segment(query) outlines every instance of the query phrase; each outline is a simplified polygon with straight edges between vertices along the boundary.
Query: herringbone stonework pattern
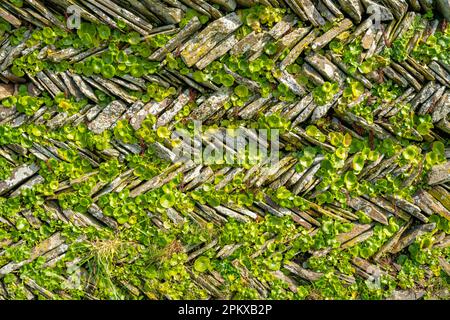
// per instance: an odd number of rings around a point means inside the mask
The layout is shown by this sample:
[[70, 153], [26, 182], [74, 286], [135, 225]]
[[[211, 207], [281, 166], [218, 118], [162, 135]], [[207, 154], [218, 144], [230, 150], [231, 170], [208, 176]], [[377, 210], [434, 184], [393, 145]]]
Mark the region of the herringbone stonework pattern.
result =
[[[450, 2], [446, 0], [0, 0], [0, 299], [449, 299], [450, 263]], [[252, 153], [252, 143], [258, 145], [258, 152]]]

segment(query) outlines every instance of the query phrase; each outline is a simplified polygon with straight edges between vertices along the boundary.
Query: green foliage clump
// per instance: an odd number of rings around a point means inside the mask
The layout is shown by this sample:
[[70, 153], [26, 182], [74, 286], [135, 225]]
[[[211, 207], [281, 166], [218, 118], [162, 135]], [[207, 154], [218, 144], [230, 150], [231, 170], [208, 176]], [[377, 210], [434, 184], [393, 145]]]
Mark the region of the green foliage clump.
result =
[[323, 105], [331, 101], [335, 95], [336, 95], [339, 90], [339, 85], [336, 83], [325, 82], [323, 85], [316, 87], [313, 91], [313, 97], [315, 102], [319, 105]]

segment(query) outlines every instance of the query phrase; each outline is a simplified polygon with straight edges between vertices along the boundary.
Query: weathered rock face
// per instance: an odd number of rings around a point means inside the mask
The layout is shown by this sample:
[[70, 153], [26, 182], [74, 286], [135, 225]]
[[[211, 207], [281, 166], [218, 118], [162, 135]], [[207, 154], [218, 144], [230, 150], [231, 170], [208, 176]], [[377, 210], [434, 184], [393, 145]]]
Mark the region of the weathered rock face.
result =
[[9, 178], [3, 181], [0, 181], [0, 195], [5, 193], [12, 189], [26, 180], [36, 173], [39, 169], [39, 168], [40, 167], [35, 164], [30, 164], [32, 165], [23, 165], [19, 167], [14, 170]]
[[201, 28], [201, 24], [198, 18], [194, 16], [189, 22], [176, 36], [167, 42], [164, 46], [153, 53], [150, 57], [150, 59], [155, 60], [161, 61], [167, 54], [172, 51], [179, 46], [189, 37], [195, 32]]
[[417, 300], [421, 298], [425, 293], [425, 291], [423, 290], [403, 290], [405, 291], [396, 290], [396, 292], [395, 290], [390, 298], [389, 296], [389, 300]]
[[234, 13], [232, 13], [211, 23], [203, 30], [186, 44], [184, 49], [181, 53], [182, 58], [188, 67], [193, 65], [203, 57], [229, 34], [237, 29], [242, 23], [238, 16]]
[[358, 0], [338, 0], [341, 6], [345, 13], [347, 13], [356, 23], [360, 23], [362, 18], [363, 10], [362, 3]]
[[7, 85], [3, 84], [1, 85], [0, 86], [0, 100], [4, 99], [13, 95], [14, 93], [14, 86], [12, 85]]
[[450, 163], [449, 161], [445, 163], [440, 165], [433, 166], [430, 173], [429, 174], [428, 183], [431, 185], [443, 183], [448, 182], [450, 179]]

